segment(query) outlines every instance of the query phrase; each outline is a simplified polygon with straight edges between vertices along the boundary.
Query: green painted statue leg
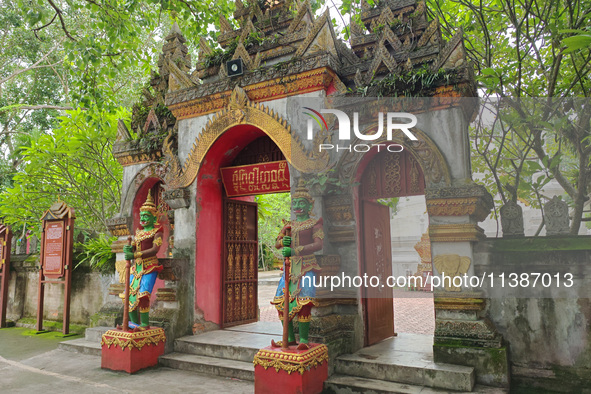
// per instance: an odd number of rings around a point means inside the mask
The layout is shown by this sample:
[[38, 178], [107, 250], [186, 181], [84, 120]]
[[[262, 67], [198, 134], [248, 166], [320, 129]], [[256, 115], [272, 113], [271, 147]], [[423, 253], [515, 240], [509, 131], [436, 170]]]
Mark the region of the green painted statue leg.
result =
[[141, 327], [148, 327], [149, 325], [149, 312], [141, 312], [140, 315], [141, 323]]
[[296, 342], [293, 325], [293, 322], [290, 320], [288, 324], [288, 343], [294, 343]]
[[300, 338], [300, 343], [308, 344], [308, 337], [310, 322], [300, 322], [298, 323]]
[[134, 310], [129, 312], [129, 319], [132, 323], [137, 324], [139, 324], [138, 314], [138, 310], [136, 309]]

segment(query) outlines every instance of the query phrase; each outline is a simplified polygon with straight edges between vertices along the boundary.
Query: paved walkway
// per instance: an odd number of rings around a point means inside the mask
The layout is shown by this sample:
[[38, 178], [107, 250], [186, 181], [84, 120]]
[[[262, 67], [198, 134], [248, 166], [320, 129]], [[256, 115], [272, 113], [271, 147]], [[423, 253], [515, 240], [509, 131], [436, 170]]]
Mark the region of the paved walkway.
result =
[[[85, 393], [222, 393], [254, 393], [254, 382], [218, 377], [162, 367], [144, 370], [132, 375], [100, 369], [100, 357], [65, 351], [56, 349], [58, 342], [65, 340], [54, 333], [36, 335], [28, 334], [29, 330], [21, 328], [0, 329], [0, 392], [5, 393]], [[66, 339], [74, 339], [79, 337], [70, 337]]]
[[[433, 294], [428, 292], [395, 291], [394, 302], [394, 324], [396, 332], [433, 335], [435, 319], [434, 312]], [[259, 279], [258, 296], [260, 312], [260, 321], [269, 322], [277, 321], [278, 317], [275, 307], [269, 304], [276, 292], [278, 278], [283, 271], [267, 271], [265, 272], [259, 272]]]

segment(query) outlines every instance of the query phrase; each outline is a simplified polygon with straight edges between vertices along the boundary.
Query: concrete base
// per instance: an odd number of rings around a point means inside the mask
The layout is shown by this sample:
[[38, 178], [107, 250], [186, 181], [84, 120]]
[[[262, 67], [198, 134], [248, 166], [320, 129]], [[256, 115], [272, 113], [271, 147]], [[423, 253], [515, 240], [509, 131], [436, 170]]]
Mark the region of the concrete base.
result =
[[446, 344], [437, 343], [433, 345], [433, 354], [435, 362], [448, 363], [469, 366], [474, 368], [476, 375], [476, 382], [480, 384], [491, 386], [506, 388], [510, 388], [510, 369], [508, 357], [508, 352], [506, 347], [496, 348], [472, 347], [464, 347], [460, 345]]
[[307, 393], [312, 394], [320, 394], [328, 377], [328, 350], [326, 346], [319, 344], [310, 344], [310, 349], [297, 351], [296, 346], [291, 346], [288, 350], [269, 346], [260, 350], [254, 358], [255, 368], [255, 394], [272, 394], [276, 393], [295, 394]]
[[109, 369], [119, 371], [124, 371], [130, 374], [146, 368], [154, 366], [158, 364], [158, 357], [164, 354], [164, 345], [165, 339], [164, 330], [160, 328], [154, 328], [143, 331], [137, 332], [128, 332], [121, 330], [110, 330], [103, 334], [101, 343], [102, 349], [101, 368]]

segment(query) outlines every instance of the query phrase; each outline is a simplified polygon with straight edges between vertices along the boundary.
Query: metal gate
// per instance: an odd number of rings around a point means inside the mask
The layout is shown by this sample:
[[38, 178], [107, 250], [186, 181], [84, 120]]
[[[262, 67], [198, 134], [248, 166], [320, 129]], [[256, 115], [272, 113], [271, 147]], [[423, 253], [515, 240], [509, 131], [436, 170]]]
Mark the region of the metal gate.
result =
[[257, 297], [258, 261], [257, 204], [238, 200], [224, 199], [223, 262], [222, 285], [223, 293], [222, 314], [224, 327], [254, 322], [258, 321], [258, 301]]

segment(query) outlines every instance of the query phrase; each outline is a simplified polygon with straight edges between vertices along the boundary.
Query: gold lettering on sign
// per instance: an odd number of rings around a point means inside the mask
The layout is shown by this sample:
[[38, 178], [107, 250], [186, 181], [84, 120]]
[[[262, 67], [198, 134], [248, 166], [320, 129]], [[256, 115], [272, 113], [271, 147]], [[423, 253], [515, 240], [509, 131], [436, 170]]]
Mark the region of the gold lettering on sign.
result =
[[286, 161], [278, 161], [251, 165], [222, 168], [221, 170], [223, 182], [228, 196], [232, 197], [248, 195], [284, 192], [289, 192], [289, 170]]

